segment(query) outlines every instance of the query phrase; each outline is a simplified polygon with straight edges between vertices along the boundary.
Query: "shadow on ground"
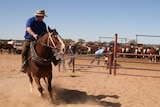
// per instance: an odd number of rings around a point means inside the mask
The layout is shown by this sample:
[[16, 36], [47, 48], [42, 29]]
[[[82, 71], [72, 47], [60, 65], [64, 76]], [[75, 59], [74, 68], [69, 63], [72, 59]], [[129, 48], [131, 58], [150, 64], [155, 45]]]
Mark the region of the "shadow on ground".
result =
[[62, 89], [54, 88], [54, 92], [56, 93], [56, 97], [57, 101], [55, 101], [59, 104], [84, 104], [100, 105], [104, 107], [120, 107], [121, 105], [120, 103], [116, 103], [108, 102], [103, 100], [104, 98], [109, 97], [117, 99], [120, 97], [116, 95], [100, 95], [96, 96], [92, 95], [87, 95], [87, 93], [85, 92], [80, 91], [76, 90]]

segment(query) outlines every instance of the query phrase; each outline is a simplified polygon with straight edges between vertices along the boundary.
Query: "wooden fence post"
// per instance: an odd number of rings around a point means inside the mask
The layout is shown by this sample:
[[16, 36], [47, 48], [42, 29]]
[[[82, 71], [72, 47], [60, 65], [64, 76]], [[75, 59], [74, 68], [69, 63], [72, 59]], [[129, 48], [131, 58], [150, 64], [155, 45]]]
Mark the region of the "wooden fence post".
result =
[[115, 34], [114, 45], [114, 60], [113, 64], [114, 70], [114, 75], [116, 75], [116, 64], [117, 52], [117, 36], [119, 35]]
[[72, 71], [74, 74], [75, 70], [75, 56], [72, 56]]

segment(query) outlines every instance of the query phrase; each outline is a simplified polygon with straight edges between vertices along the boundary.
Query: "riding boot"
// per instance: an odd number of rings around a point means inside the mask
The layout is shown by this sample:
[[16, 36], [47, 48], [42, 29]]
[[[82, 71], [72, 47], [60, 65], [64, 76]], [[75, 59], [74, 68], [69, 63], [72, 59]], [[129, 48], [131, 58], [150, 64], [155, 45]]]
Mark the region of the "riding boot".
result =
[[51, 63], [52, 61], [55, 66], [59, 63], [61, 59], [59, 57], [58, 61], [54, 55], [53, 55], [51, 59]]
[[21, 69], [20, 71], [24, 73], [26, 73], [27, 63], [26, 59], [22, 64]]

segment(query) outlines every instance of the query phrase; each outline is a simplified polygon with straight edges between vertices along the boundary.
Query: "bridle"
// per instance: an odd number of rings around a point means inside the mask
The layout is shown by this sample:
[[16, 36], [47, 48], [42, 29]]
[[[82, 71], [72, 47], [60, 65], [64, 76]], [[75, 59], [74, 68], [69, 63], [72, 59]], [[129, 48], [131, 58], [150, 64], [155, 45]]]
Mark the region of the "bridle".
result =
[[[50, 40], [53, 46], [54, 47], [53, 48], [57, 49], [57, 48], [51, 36], [53, 33], [52, 31], [52, 33], [48, 32], [49, 37], [48, 35], [47, 47], [48, 46], [50, 46], [49, 44]], [[56, 34], [55, 36], [57, 36]], [[52, 46], [51, 46], [51, 47], [52, 47]]]
[[[48, 32], [48, 36], [49, 35], [47, 40], [47, 44], [43, 43], [45, 42], [40, 41], [41, 44], [52, 49], [57, 50], [58, 49], [53, 40], [51, 36], [52, 36], [53, 32]], [[59, 35], [57, 35], [59, 34], [55, 35], [60, 42], [63, 43]], [[52, 46], [48, 44], [51, 42]]]

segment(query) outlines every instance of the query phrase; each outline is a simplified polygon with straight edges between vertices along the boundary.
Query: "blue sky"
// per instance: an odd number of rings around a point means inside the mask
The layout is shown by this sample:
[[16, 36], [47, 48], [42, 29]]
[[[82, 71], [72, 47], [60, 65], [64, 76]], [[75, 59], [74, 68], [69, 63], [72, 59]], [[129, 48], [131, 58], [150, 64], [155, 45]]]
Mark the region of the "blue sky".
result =
[[[48, 16], [44, 20], [48, 27], [48, 25], [52, 28], [56, 28], [60, 35], [65, 39], [71, 39], [76, 41], [79, 39], [83, 39], [86, 41], [98, 41], [100, 37], [113, 37], [117, 33], [119, 38], [126, 38], [129, 40], [136, 39], [136, 35], [153, 35], [160, 36], [160, 0], [1, 0], [0, 7], [1, 18], [0, 19], [0, 39], [17, 39], [24, 40], [25, 25], [26, 21], [29, 17], [33, 17], [35, 12], [40, 9], [44, 9]], [[143, 43], [160, 44], [160, 37], [150, 38], [152, 37], [138, 37], [138, 43]], [[113, 39], [105, 38], [100, 40], [109, 42], [114, 40]], [[119, 42], [123, 42], [123, 40], [119, 40]]]

